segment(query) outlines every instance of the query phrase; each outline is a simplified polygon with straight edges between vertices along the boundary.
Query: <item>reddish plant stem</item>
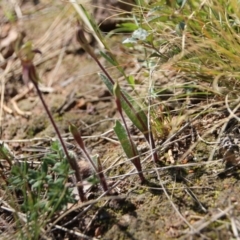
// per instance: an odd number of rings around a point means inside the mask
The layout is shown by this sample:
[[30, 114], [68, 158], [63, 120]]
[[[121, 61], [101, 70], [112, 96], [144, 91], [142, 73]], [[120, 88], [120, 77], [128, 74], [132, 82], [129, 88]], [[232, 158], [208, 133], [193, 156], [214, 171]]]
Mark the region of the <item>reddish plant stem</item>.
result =
[[[159, 161], [158, 156], [155, 150], [155, 144], [151, 130], [150, 132], [149, 132], [147, 127], [142, 120], [140, 116], [136, 113], [134, 107], [133, 109], [132, 105], [124, 95], [121, 91], [121, 96], [124, 100], [131, 108], [136, 115], [140, 122], [143, 127], [144, 128], [145, 128], [147, 133], [143, 133], [145, 137], [146, 141], [147, 140], [151, 147], [154, 152], [153, 153], [153, 161], [156, 163], [160, 162]], [[96, 62], [100, 68], [104, 73], [107, 77], [112, 83], [114, 86], [114, 82], [111, 77], [108, 73], [104, 68], [97, 58], [96, 56], [91, 55], [92, 57]]]
[[[72, 169], [73, 169], [75, 173], [76, 180], [81, 183], [82, 181], [81, 175], [79, 171], [78, 166], [75, 159], [71, 158], [68, 153], [68, 151], [64, 142], [62, 138], [58, 128], [49, 110], [46, 103], [38, 86], [37, 81], [36, 83], [33, 79], [32, 81], [37, 91], [37, 93], [42, 103], [45, 110], [52, 125], [55, 131], [60, 142], [64, 152]], [[83, 203], [86, 200], [83, 189], [83, 186], [80, 184], [78, 187], [78, 191], [80, 199]]]

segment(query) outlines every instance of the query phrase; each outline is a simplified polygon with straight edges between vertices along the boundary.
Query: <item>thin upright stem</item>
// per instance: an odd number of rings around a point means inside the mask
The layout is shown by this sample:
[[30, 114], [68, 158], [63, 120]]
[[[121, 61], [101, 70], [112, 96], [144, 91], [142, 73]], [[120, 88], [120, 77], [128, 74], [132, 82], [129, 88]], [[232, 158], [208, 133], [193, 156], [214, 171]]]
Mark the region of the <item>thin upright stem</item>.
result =
[[[60, 142], [64, 152], [68, 160], [71, 167], [75, 172], [75, 174], [77, 182], [81, 182], [82, 181], [80, 173], [78, 169], [78, 164], [77, 166], [76, 160], [70, 157], [67, 149], [62, 137], [56, 124], [48, 108], [46, 103], [38, 86], [37, 82], [33, 81], [32, 81], [37, 91], [37, 93], [42, 103], [50, 121], [55, 131]], [[78, 187], [79, 196], [82, 202], [85, 201], [84, 191], [83, 190], [83, 186], [80, 184]]]

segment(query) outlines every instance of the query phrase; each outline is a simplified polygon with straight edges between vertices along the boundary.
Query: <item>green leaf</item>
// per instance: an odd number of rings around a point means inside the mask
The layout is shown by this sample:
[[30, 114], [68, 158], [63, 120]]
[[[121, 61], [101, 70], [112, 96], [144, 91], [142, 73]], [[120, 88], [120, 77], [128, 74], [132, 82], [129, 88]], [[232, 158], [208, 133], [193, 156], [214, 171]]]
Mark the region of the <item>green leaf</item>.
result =
[[96, 185], [100, 182], [98, 176], [97, 178], [96, 173], [95, 173], [89, 177], [85, 180], [88, 180], [86, 181], [93, 185]]
[[53, 179], [53, 176], [49, 174], [49, 176], [48, 174], [45, 178], [48, 183], [52, 183]]
[[118, 24], [116, 30], [114, 30], [115, 34], [117, 32], [132, 32], [138, 28], [138, 26], [134, 23], [129, 22], [127, 23], [128, 22], [124, 23]]
[[57, 162], [59, 163], [56, 163], [52, 169], [54, 172], [60, 175], [66, 175], [66, 173], [68, 170], [67, 166], [61, 162]]
[[58, 156], [56, 155], [48, 155], [44, 157], [43, 157], [42, 161], [44, 161], [47, 165], [51, 165], [52, 166], [57, 162]]
[[43, 182], [40, 180], [36, 182], [32, 185], [32, 189], [34, 189], [40, 187], [41, 187]]
[[113, 58], [102, 51], [100, 51], [100, 55], [105, 58], [108, 62], [114, 66], [118, 65], [117, 64], [115, 60]]
[[[121, 106], [124, 111], [129, 118], [132, 122], [144, 135], [146, 134], [148, 130], [147, 125], [148, 122], [147, 117], [145, 113], [135, 100], [129, 95], [124, 91], [122, 90], [121, 92], [125, 97], [127, 101], [126, 101], [122, 96], [120, 100], [121, 102]], [[100, 77], [107, 87], [111, 94], [113, 94], [113, 85], [111, 82], [104, 74], [100, 73], [99, 74]]]
[[114, 127], [114, 131], [118, 138], [124, 151], [126, 155], [129, 159], [136, 157], [138, 154], [137, 149], [134, 143], [129, 140], [127, 133], [125, 129], [117, 119], [115, 126]]
[[0, 142], [0, 157], [7, 160], [12, 160], [14, 157], [10, 151], [10, 150], [7, 144], [3, 142]]
[[39, 209], [43, 209], [47, 206], [48, 202], [45, 200], [40, 200], [36, 202], [35, 207]]
[[58, 152], [60, 150], [60, 146], [59, 141], [54, 141], [51, 145], [51, 150], [56, 151], [54, 152]]
[[132, 22], [122, 22], [124, 23], [119, 23], [117, 26], [117, 27], [121, 27], [125, 29], [127, 31], [134, 31], [138, 29], [138, 25], [137, 27], [136, 23]]
[[146, 38], [150, 35], [149, 34], [145, 29], [140, 28], [136, 30], [135, 30], [130, 38], [125, 39], [122, 43], [128, 46], [138, 43], [139, 39], [141, 41], [144, 41], [148, 39]]
[[48, 165], [44, 160], [41, 167], [42, 168], [42, 172], [47, 175], [48, 169]]
[[56, 180], [54, 183], [55, 184], [61, 186], [61, 185], [64, 186], [64, 182], [66, 181], [66, 178], [60, 177], [57, 179]]
[[23, 180], [19, 177], [12, 177], [9, 182], [11, 183], [13, 189], [17, 188], [23, 184]]
[[130, 75], [130, 77], [129, 75], [127, 79], [129, 84], [134, 88], [135, 84], [135, 79], [133, 75]]
[[114, 96], [116, 99], [120, 99], [121, 97], [121, 92], [120, 87], [118, 81], [116, 81], [113, 87], [113, 92]]

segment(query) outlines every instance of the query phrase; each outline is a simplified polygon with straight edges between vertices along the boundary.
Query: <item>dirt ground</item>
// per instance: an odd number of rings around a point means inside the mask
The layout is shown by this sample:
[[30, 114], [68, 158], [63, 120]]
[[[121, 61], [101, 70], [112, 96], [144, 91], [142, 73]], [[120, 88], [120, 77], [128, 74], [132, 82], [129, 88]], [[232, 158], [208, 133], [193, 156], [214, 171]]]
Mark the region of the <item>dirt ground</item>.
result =
[[[169, 164], [159, 170], [162, 186], [159, 182], [150, 157], [144, 157], [143, 164], [146, 172], [147, 184], [141, 185], [136, 174], [128, 176], [121, 180], [115, 191], [119, 199], [115, 200], [100, 199], [87, 211], [74, 220], [69, 221], [81, 213], [81, 207], [65, 220], [57, 223], [70, 230], [74, 230], [84, 233], [91, 239], [96, 238], [109, 240], [126, 239], [138, 240], [161, 239], [239, 239], [238, 231], [240, 222], [239, 187], [239, 174], [237, 170], [228, 174], [224, 174], [225, 166], [221, 158], [208, 162], [208, 154], [212, 151], [213, 145], [198, 144], [198, 148], [193, 151], [198, 160], [188, 161], [189, 165], [185, 166], [182, 161], [177, 167]], [[108, 179], [112, 184], [121, 179], [122, 175], [129, 173], [132, 166], [126, 159], [120, 147], [112, 130], [115, 120], [119, 118], [113, 99], [97, 74], [100, 70], [96, 64], [90, 59], [78, 45], [74, 38], [76, 19], [76, 14], [69, 3], [59, 2], [42, 1], [36, 5], [29, 1], [25, 1], [20, 7], [23, 16], [21, 20], [10, 23], [5, 20], [6, 11], [0, 8], [1, 38], [1, 43], [6, 39], [6, 46], [1, 46], [2, 56], [7, 59], [14, 55], [5, 52], [11, 51], [11, 41], [10, 34], [23, 31], [27, 39], [32, 41], [35, 47], [42, 51], [42, 55], [37, 56], [35, 61], [41, 81], [41, 88], [48, 105], [66, 142], [74, 146], [74, 142], [69, 133], [68, 126], [70, 122], [78, 126], [85, 140], [86, 145], [92, 154], [99, 154]], [[4, 98], [1, 118], [1, 140], [6, 142], [16, 156], [32, 156], [34, 152], [41, 153], [42, 149], [49, 147], [55, 135], [54, 131], [35, 92], [24, 85], [21, 76], [21, 69], [18, 59], [13, 59], [2, 65], [1, 77], [5, 79], [4, 90]], [[121, 42], [124, 36], [114, 37], [109, 40], [111, 49], [118, 57], [127, 72], [134, 72], [137, 66], [135, 58], [123, 52]], [[73, 234], [58, 230], [54, 232], [52, 239], [83, 239]], [[131, 130], [137, 139], [138, 146], [143, 145], [142, 153], [146, 154], [146, 146], [135, 128], [131, 126]], [[115, 79], [121, 79], [121, 75], [113, 67], [107, 66], [108, 70]], [[88, 200], [99, 198], [99, 190], [92, 191]], [[77, 148], [73, 148], [79, 156], [79, 162], [85, 161]], [[213, 120], [209, 119], [205, 126], [211, 125]], [[94, 48], [98, 52], [98, 47], [95, 43]], [[15, 98], [26, 91], [25, 95]], [[17, 108], [13, 105], [16, 99]], [[99, 59], [105, 64], [104, 59]], [[207, 141], [212, 141], [211, 136]]]

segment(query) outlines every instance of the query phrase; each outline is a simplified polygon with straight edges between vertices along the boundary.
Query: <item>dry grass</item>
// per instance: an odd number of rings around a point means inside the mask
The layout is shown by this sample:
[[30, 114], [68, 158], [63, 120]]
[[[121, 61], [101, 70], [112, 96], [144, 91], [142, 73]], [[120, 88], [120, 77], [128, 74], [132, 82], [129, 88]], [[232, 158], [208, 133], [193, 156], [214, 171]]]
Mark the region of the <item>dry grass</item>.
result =
[[[79, 116], [76, 121], [86, 133], [84, 140], [91, 153], [99, 153], [110, 188], [118, 196], [107, 196], [93, 182], [96, 178], [83, 182], [88, 201], [81, 203], [66, 204], [63, 209], [54, 211], [52, 205], [35, 218], [23, 206], [25, 194], [18, 189], [12, 190], [17, 186], [7, 180], [13, 178], [11, 168], [26, 161], [30, 169], [42, 171], [43, 156], [55, 153], [51, 147], [55, 139], [52, 135], [27, 139], [9, 139], [4, 124], [7, 118], [23, 119], [27, 112], [15, 104], [25, 98], [36, 100], [35, 94], [24, 87], [21, 82], [17, 83], [17, 95], [11, 97], [4, 95], [4, 91], [9, 89], [9, 83], [20, 76], [21, 66], [14, 54], [7, 60], [7, 66], [1, 72], [1, 109], [0, 113], [3, 141], [8, 143], [13, 155], [1, 156], [1, 207], [0, 218], [2, 235], [0, 239], [61, 239], [69, 237], [75, 239], [97, 239], [103, 236], [109, 239], [131, 238], [131, 234], [137, 239], [144, 238], [144, 231], [152, 237], [167, 237], [189, 239], [217, 239], [221, 233], [227, 238], [239, 239], [239, 205], [237, 199], [238, 188], [237, 186], [239, 158], [239, 95], [239, 56], [239, 7], [236, 1], [203, 1], [199, 4], [190, 2], [181, 7], [164, 5], [165, 1], [160, 0], [151, 4], [141, 5], [133, 10], [135, 28], [141, 28], [147, 30], [148, 38], [118, 49], [107, 37], [101, 47], [109, 41], [108, 54], [111, 50], [115, 53], [117, 63], [112, 72], [114, 79], [118, 78], [120, 83], [142, 107], [148, 116], [148, 129], [155, 133], [156, 149], [150, 150], [140, 134], [130, 122], [127, 123], [134, 140], [139, 148], [143, 172], [148, 182], [143, 186], [136, 184], [137, 174], [131, 163], [131, 159], [126, 159], [120, 151], [118, 141], [111, 130], [112, 122], [119, 116], [106, 111], [94, 122], [80, 123]], [[42, 80], [41, 85], [42, 91], [48, 93], [47, 99], [51, 99], [53, 89], [63, 95], [77, 88], [74, 82], [82, 63], [89, 64], [85, 57], [75, 54], [81, 49], [74, 40], [76, 18], [77, 14], [71, 4], [54, 1], [46, 1], [38, 11], [33, 7], [16, 5], [13, 9], [19, 18], [13, 26], [19, 24], [20, 31], [25, 31], [28, 37], [43, 54], [34, 60]], [[95, 99], [100, 84], [93, 75], [98, 71], [94, 64], [92, 69], [80, 72], [81, 79], [89, 79], [88, 89], [77, 104], [92, 113], [93, 102], [108, 101], [110, 97], [105, 95], [99, 101]], [[134, 228], [129, 221], [129, 226], [114, 232], [114, 227], [122, 224], [122, 215], [129, 217], [135, 213], [141, 228], [134, 231], [143, 235], [136, 235], [130, 231]], [[63, 136], [70, 149], [82, 156], [67, 132]], [[150, 219], [163, 219], [163, 228], [159, 230], [154, 221], [149, 224], [153, 226], [150, 230], [143, 224]], [[128, 76], [133, 76], [135, 80], [133, 87], [116, 69], [122, 66]], [[48, 186], [44, 186], [39, 192], [39, 202], [47, 200]], [[160, 160], [165, 166], [156, 165], [152, 161], [153, 150], [157, 152]], [[100, 126], [105, 115], [108, 126], [101, 134], [95, 124]], [[32, 115], [42, 113], [39, 107], [31, 110]], [[73, 189], [75, 180], [67, 179], [69, 188]], [[66, 89], [62, 89], [59, 83], [70, 81]], [[130, 62], [134, 67], [126, 67], [126, 58], [131, 58]], [[50, 169], [54, 179], [58, 179], [59, 174]], [[85, 103], [89, 96], [92, 100], [89, 108]], [[23, 184], [30, 193], [35, 191]], [[142, 215], [141, 208], [150, 216]], [[73, 201], [79, 199], [74, 195], [74, 199], [66, 199]], [[130, 25], [125, 25], [126, 30], [134, 25]], [[174, 221], [166, 220], [173, 216]], [[27, 125], [29, 120], [22, 120]]]

